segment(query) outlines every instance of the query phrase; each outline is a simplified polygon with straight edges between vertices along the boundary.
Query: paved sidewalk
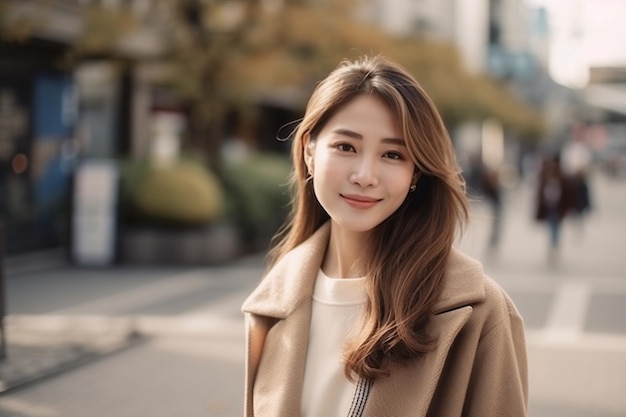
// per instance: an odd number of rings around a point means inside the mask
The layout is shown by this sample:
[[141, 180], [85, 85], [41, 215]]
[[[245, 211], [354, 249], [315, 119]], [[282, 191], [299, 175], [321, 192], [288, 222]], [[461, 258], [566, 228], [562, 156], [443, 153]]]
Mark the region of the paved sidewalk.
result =
[[[0, 396], [42, 380], [124, 351], [142, 344], [151, 343], [160, 337], [185, 338], [219, 337], [233, 333], [237, 336], [243, 336], [243, 317], [237, 314], [241, 300], [233, 301], [226, 296], [210, 305], [222, 310], [225, 303], [229, 315], [225, 318], [203, 310], [196, 312], [191, 310], [182, 315], [144, 314], [139, 313], [119, 314], [84, 313], [70, 309], [61, 310], [55, 313], [35, 314], [8, 314], [5, 318], [5, 334], [7, 341], [6, 357], [0, 361]], [[34, 274], [40, 277], [28, 283], [36, 286], [40, 284], [39, 279], [47, 280], [74, 270], [74, 274], [86, 281], [116, 281], [122, 283], [123, 293], [105, 296], [106, 292], [98, 293], [95, 286], [76, 298], [95, 296], [98, 301], [87, 305], [115, 304], [123, 310], [133, 304], [142, 302], [153, 303], [165, 297], [204, 290], [203, 282], [210, 288], [220, 289], [220, 279], [232, 281], [228, 285], [234, 285], [250, 276], [257, 280], [261, 273], [262, 254], [249, 256], [236, 260], [229, 266], [216, 267], [217, 274], [227, 274], [213, 279], [216, 285], [212, 286], [205, 275], [211, 267], [163, 268], [158, 270], [129, 268], [93, 269], [74, 268], [65, 261], [61, 252], [53, 251], [35, 255], [36, 261], [29, 256], [11, 259], [7, 264], [12, 280], [31, 278]], [[66, 281], [57, 283], [43, 292], [52, 298], [56, 297], [51, 290], [59, 285], [73, 287]], [[139, 279], [140, 271], [149, 277]]]
[[[76, 322], [71, 323], [66, 320], [24, 320], [24, 317], [8, 315], [4, 318], [5, 336], [5, 358], [0, 359], [0, 394], [25, 386], [74, 368], [138, 343], [141, 337], [119, 323], [114, 324], [110, 322], [87, 326]], [[4, 262], [4, 275], [25, 274], [67, 266], [68, 261], [66, 252], [60, 248], [6, 258]]]
[[55, 319], [36, 317], [32, 319], [21, 316], [8, 316], [5, 320], [6, 356], [0, 363], [0, 394], [60, 373], [140, 343], [144, 338], [133, 330], [125, 320], [82, 320]]
[[[40, 315], [8, 314], [5, 318], [6, 357], [0, 360], [0, 396], [9, 392], [131, 348], [161, 336], [187, 337], [197, 335], [215, 334], [218, 330], [223, 334], [225, 326], [222, 319], [218, 324], [205, 315], [186, 317], [145, 317], [133, 315], [115, 316], [100, 315], [50, 314]], [[58, 249], [11, 257], [4, 262], [5, 276], [29, 276], [42, 273], [46, 275], [74, 267], [68, 261], [65, 251]], [[242, 267], [257, 266], [262, 258], [261, 254], [235, 260], [232, 264]], [[120, 274], [119, 269], [99, 269], [91, 270], [87, 267], [85, 274], [90, 275], [97, 271], [101, 278]], [[175, 267], [173, 271], [195, 271], [198, 267], [182, 268]], [[231, 328], [242, 329], [242, 323], [227, 323]], [[130, 275], [137, 272], [132, 268], [121, 273]], [[174, 279], [176, 272], [166, 273]], [[166, 290], [174, 294], [169, 286]]]

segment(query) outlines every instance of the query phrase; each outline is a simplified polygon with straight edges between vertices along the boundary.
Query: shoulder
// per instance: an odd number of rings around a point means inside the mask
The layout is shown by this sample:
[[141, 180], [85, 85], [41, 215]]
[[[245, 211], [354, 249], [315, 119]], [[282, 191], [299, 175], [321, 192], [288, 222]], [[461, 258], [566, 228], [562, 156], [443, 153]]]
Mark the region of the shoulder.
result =
[[448, 258], [441, 296], [435, 307], [436, 314], [479, 303], [485, 298], [484, 282], [484, 273], [481, 263], [474, 259], [466, 255], [457, 249], [453, 248]]
[[498, 282], [486, 274], [480, 262], [455, 249], [451, 252], [446, 285], [448, 295], [451, 291], [465, 296], [466, 305], [472, 307], [473, 311], [470, 321], [487, 331], [495, 326], [513, 321], [521, 321], [521, 317], [514, 303], [511, 298]]
[[488, 313], [487, 316], [488, 320], [487, 325], [491, 324], [494, 326], [501, 322], [507, 323], [513, 321], [521, 321], [521, 316], [513, 301], [509, 295], [498, 283], [488, 276], [485, 276], [485, 292], [486, 296], [482, 308]]

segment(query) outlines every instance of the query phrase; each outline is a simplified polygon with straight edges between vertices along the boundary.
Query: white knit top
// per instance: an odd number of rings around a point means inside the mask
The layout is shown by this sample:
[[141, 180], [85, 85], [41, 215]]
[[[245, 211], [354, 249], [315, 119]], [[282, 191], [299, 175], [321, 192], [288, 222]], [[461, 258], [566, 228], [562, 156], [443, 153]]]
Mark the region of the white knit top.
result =
[[345, 376], [342, 358], [344, 341], [354, 325], [358, 324], [363, 307], [366, 303], [365, 278], [329, 278], [320, 269], [316, 282], [313, 296], [311, 321], [302, 397], [301, 417], [323, 417], [344, 416], [348, 414], [356, 385], [349, 382]]

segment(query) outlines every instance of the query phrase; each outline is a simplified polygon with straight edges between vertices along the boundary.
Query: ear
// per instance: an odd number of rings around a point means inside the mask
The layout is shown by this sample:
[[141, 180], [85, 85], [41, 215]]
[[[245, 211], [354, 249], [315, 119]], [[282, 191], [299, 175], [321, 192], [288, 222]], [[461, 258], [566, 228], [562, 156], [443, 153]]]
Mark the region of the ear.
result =
[[310, 134], [308, 132], [303, 135], [303, 155], [305, 163], [310, 173], [313, 169], [313, 156], [315, 144], [311, 140]]
[[422, 172], [421, 172], [416, 169], [413, 175], [412, 182], [412, 184], [417, 184], [422, 175]]

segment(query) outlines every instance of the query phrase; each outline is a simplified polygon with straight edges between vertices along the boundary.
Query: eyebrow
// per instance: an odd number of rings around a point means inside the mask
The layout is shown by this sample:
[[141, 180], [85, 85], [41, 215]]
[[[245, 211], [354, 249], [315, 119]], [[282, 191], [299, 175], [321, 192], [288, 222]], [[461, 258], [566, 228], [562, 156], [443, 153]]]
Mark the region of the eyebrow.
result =
[[[363, 140], [363, 135], [348, 129], [342, 128], [337, 128], [332, 131], [333, 133], [345, 136], [356, 139]], [[389, 137], [391, 138], [382, 138], [380, 142], [387, 143], [402, 146], [406, 146], [405, 141], [401, 138]]]

